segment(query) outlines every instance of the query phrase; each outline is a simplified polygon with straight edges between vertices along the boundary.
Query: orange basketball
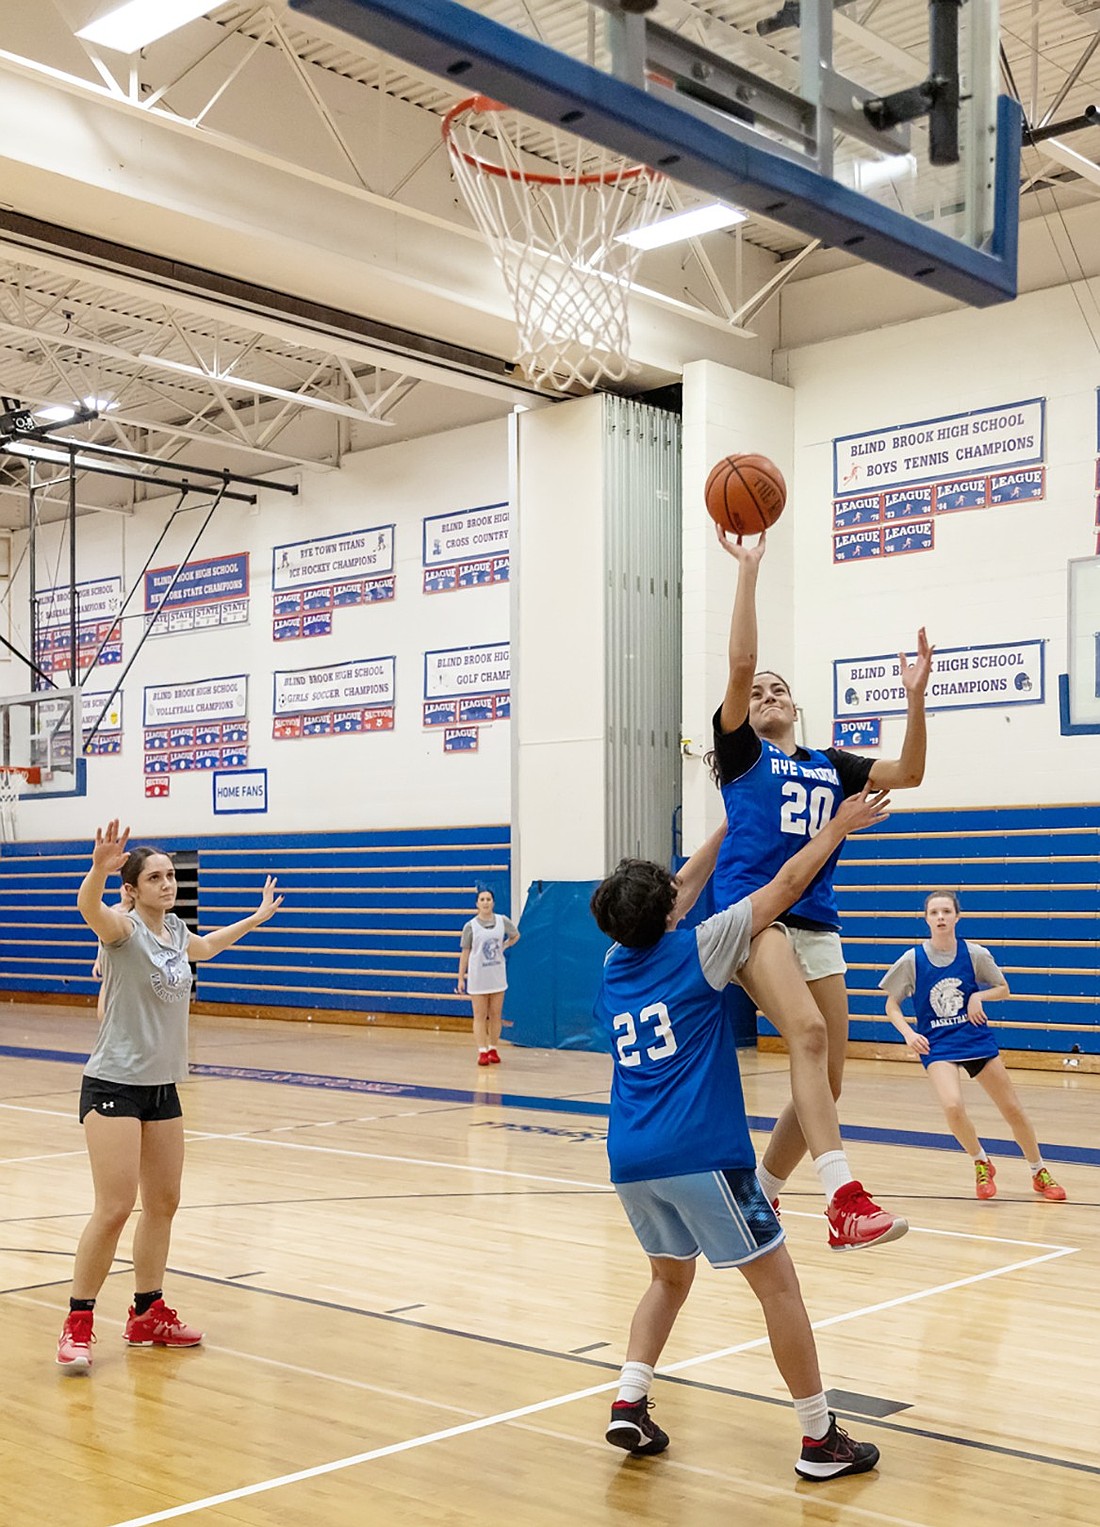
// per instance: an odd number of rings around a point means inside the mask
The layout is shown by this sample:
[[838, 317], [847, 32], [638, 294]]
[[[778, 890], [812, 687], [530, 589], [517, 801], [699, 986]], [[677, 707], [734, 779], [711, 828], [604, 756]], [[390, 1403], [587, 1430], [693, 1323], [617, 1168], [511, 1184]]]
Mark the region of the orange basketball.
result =
[[786, 483], [778, 467], [764, 455], [742, 453], [726, 457], [713, 468], [706, 481], [704, 496], [708, 513], [724, 531], [741, 536], [758, 534], [772, 525], [782, 512], [786, 501]]

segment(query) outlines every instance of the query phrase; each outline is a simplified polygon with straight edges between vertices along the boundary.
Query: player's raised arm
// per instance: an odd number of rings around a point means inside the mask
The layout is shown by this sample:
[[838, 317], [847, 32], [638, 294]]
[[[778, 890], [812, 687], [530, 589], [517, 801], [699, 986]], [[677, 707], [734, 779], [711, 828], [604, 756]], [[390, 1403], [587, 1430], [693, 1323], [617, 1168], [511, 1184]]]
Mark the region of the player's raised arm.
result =
[[888, 790], [916, 787], [923, 781], [926, 757], [926, 732], [925, 695], [931, 672], [934, 647], [929, 644], [924, 626], [917, 633], [917, 650], [914, 662], [909, 663], [905, 653], [899, 654], [902, 683], [907, 695], [907, 724], [899, 758], [891, 760], [879, 759], [874, 762], [868, 781], [876, 789]]
[[753, 681], [757, 669], [758, 649], [756, 606], [756, 587], [760, 563], [766, 547], [766, 532], [760, 534], [754, 546], [745, 545], [741, 536], [733, 537], [716, 525], [717, 538], [724, 551], [738, 563], [738, 579], [729, 632], [729, 665], [727, 686], [721, 709], [720, 719], [722, 731], [728, 733], [737, 730], [747, 718]]
[[889, 815], [890, 801], [886, 794], [866, 789], [842, 802], [836, 813], [804, 847], [784, 864], [778, 873], [767, 885], [750, 895], [753, 935], [770, 925], [799, 898], [848, 834], [884, 822]]

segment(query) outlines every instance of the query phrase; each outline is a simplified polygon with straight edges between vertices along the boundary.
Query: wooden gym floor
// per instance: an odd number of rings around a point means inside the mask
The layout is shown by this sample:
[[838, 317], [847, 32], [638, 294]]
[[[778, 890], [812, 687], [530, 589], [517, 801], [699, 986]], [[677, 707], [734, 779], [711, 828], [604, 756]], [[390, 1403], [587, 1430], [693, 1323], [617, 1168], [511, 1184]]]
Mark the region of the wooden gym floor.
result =
[[[0, 1290], [6, 1374], [0, 1424], [0, 1518], [7, 1527], [128, 1527], [179, 1520], [201, 1527], [362, 1527], [393, 1523], [501, 1527], [843, 1523], [845, 1527], [1096, 1523], [1100, 1483], [1096, 1444], [1100, 1408], [1098, 1076], [1069, 1072], [1014, 1073], [1069, 1203], [1038, 1201], [1018, 1155], [1001, 1159], [996, 1201], [976, 1202], [968, 1160], [946, 1140], [942, 1118], [916, 1064], [852, 1061], [841, 1109], [857, 1174], [915, 1227], [900, 1243], [855, 1255], [829, 1253], [812, 1176], [802, 1170], [782, 1208], [835, 1405], [854, 1434], [876, 1441], [884, 1457], [876, 1474], [814, 1486], [795, 1479], [798, 1429], [765, 1345], [758, 1309], [739, 1275], [701, 1268], [653, 1393], [673, 1445], [660, 1459], [630, 1460], [601, 1437], [632, 1310], [646, 1283], [646, 1266], [605, 1179], [607, 1060], [596, 1055], [505, 1049], [501, 1067], [478, 1071], [468, 1039], [453, 1034], [204, 1018], [193, 1020], [194, 1079], [183, 1089], [189, 1151], [165, 1297], [209, 1338], [194, 1352], [124, 1348], [120, 1328], [131, 1294], [128, 1232], [98, 1305], [94, 1372], [85, 1379], [60, 1375], [52, 1362], [76, 1243], [92, 1198], [75, 1103], [95, 1018], [85, 1010], [15, 1006], [0, 1010]], [[770, 1120], [788, 1096], [784, 1057], [749, 1053], [743, 1061], [750, 1114]], [[993, 1153], [1006, 1130], [976, 1085], [966, 1095]]]

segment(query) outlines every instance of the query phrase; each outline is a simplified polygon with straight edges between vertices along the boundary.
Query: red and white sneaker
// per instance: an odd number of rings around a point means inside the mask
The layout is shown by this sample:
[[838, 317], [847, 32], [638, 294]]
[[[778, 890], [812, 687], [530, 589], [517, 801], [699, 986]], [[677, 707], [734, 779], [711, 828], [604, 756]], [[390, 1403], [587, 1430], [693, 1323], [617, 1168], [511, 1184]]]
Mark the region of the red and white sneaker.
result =
[[835, 1250], [859, 1249], [896, 1240], [905, 1234], [909, 1228], [906, 1220], [892, 1215], [875, 1204], [858, 1181], [853, 1180], [843, 1185], [834, 1196], [826, 1210], [829, 1232], [828, 1247]]
[[830, 1426], [826, 1436], [819, 1440], [804, 1438], [800, 1459], [795, 1465], [795, 1472], [804, 1480], [819, 1481], [867, 1472], [877, 1466], [880, 1456], [877, 1446], [852, 1439], [844, 1429], [838, 1426], [835, 1414], [829, 1412]]
[[1055, 1201], [1066, 1201], [1066, 1192], [1055, 1180], [1049, 1170], [1044, 1167], [1034, 1174], [1032, 1179], [1034, 1191], [1048, 1200]]
[[90, 1346], [96, 1339], [93, 1332], [93, 1312], [80, 1310], [70, 1312], [66, 1318], [58, 1343], [56, 1365], [68, 1374], [81, 1374], [89, 1372], [92, 1363]]
[[501, 1059], [495, 1047], [491, 1047], [488, 1052], [489, 1064], [501, 1064]]
[[490, 1053], [488, 1050], [479, 1050], [477, 1063], [480, 1068], [491, 1064]]
[[194, 1347], [202, 1342], [204, 1333], [186, 1325], [179, 1317], [176, 1311], [166, 1306], [162, 1299], [157, 1299], [144, 1315], [137, 1316], [133, 1307], [130, 1307], [123, 1337], [130, 1346], [151, 1346], [155, 1345], [177, 1348]]
[[986, 1159], [974, 1161], [976, 1184], [976, 1195], [978, 1199], [985, 1200], [992, 1199], [996, 1194], [997, 1190], [994, 1180], [996, 1173], [995, 1166], [991, 1160]]

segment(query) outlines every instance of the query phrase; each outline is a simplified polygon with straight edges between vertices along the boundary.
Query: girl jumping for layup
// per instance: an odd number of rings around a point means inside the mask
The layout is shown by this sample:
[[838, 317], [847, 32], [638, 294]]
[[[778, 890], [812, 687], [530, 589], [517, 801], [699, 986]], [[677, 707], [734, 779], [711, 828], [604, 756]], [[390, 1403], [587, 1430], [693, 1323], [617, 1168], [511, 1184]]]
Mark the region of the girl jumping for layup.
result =
[[[925, 916], [931, 940], [904, 952], [878, 984], [887, 993], [886, 1015], [925, 1068], [953, 1134], [974, 1162], [977, 1198], [985, 1200], [996, 1196], [995, 1167], [981, 1143], [963, 1103], [961, 1077], [963, 1072], [977, 1079], [1005, 1119], [1031, 1171], [1034, 1191], [1049, 1200], [1063, 1201], [1067, 1196], [1043, 1162], [1037, 1138], [1000, 1056], [997, 1040], [989, 1028], [984, 1003], [1009, 997], [1009, 985], [987, 948], [955, 937], [960, 909], [957, 893], [949, 890], [932, 892], [925, 900]], [[917, 1026], [908, 1023], [899, 1004], [912, 995]]]
[[[796, 711], [787, 683], [777, 674], [757, 670], [756, 584], [766, 535], [750, 547], [718, 530], [719, 545], [738, 562], [739, 574], [729, 637], [729, 674], [725, 698], [714, 720], [713, 768], [725, 802], [729, 827], [719, 854], [714, 880], [715, 905], [725, 908], [762, 885], [831, 819], [841, 801], [868, 786], [888, 791], [915, 786], [922, 781], [925, 756], [924, 695], [933, 654], [921, 629], [914, 664], [900, 657], [900, 678], [908, 697], [908, 722], [900, 758], [877, 761], [832, 749], [813, 751], [798, 746], [795, 735]], [[759, 1169], [760, 1186], [773, 1204], [808, 1147], [825, 1194], [830, 1248], [853, 1249], [892, 1241], [907, 1231], [907, 1223], [878, 1207], [854, 1178], [841, 1143], [837, 1113], [848, 1035], [848, 1008], [832, 874], [839, 846], [799, 900], [779, 920], [788, 940], [760, 941], [737, 978], [782, 1035], [790, 1052], [792, 1100], [779, 1117]]]
[[[162, 1288], [174, 1215], [178, 1206], [184, 1150], [183, 1118], [176, 1084], [187, 1079], [189, 1002], [192, 982], [190, 962], [208, 960], [268, 920], [282, 903], [272, 876], [266, 880], [259, 909], [248, 918], [198, 937], [172, 911], [176, 898], [175, 870], [169, 856], [150, 846], [127, 851], [129, 832], [114, 821], [96, 832], [92, 864], [79, 889], [76, 907], [100, 942], [103, 976], [101, 1025], [83, 1077], [79, 1109], [92, 1171], [96, 1203], [77, 1249], [70, 1309], [58, 1345], [56, 1363], [66, 1373], [86, 1373], [92, 1364], [93, 1316], [97, 1295], [110, 1270], [121, 1231], [141, 1194], [141, 1215], [134, 1233], [133, 1260], [136, 1291], [123, 1336], [131, 1346], [191, 1347], [201, 1343], [203, 1333], [188, 1326], [163, 1301]], [[103, 900], [108, 875], [121, 871], [125, 907], [108, 907]]]

